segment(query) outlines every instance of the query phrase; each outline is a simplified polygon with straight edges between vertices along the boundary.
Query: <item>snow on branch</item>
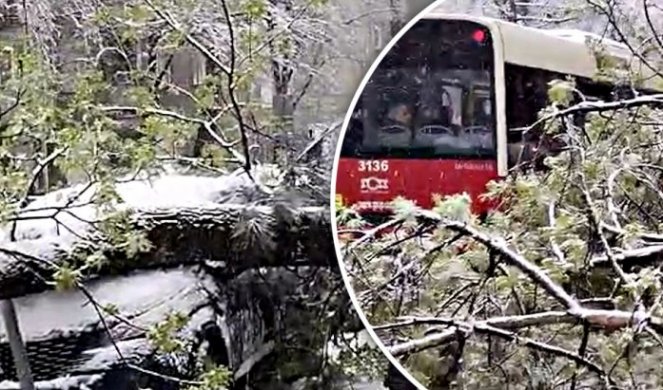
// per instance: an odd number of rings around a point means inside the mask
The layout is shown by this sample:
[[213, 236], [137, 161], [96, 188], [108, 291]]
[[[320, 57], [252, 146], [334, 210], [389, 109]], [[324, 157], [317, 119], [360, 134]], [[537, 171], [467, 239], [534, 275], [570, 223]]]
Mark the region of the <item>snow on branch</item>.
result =
[[592, 102], [588, 101], [579, 103], [567, 108], [557, 110], [547, 115], [545, 115], [531, 125], [526, 127], [527, 131], [533, 129], [545, 122], [558, 118], [576, 114], [585, 114], [593, 112], [598, 112], [615, 111], [646, 106], [659, 107], [663, 107], [663, 94], [655, 94], [636, 97], [631, 99], [627, 99], [611, 102]]
[[501, 256], [508, 263], [514, 266], [536, 283], [568, 309], [576, 309], [580, 306], [573, 297], [572, 297], [550, 278], [544, 271], [515, 251], [508, 247], [506, 241], [489, 236], [464, 223], [450, 220], [445, 220], [435, 213], [421, 210], [421, 216], [426, 218], [432, 221], [436, 221], [446, 229], [469, 236]]
[[[457, 327], [462, 328], [468, 336], [472, 333], [476, 333], [484, 335], [490, 335], [518, 343], [527, 347], [561, 357], [569, 359], [586, 367], [601, 376], [605, 376], [605, 372], [595, 363], [573, 352], [545, 343], [534, 340], [530, 338], [520, 336], [515, 333], [490, 325], [488, 321], [474, 322], [454, 321]], [[437, 333], [434, 333], [419, 339], [413, 340], [387, 348], [391, 354], [395, 356], [399, 356], [424, 350], [448, 343], [456, 339], [460, 335], [456, 329], [452, 329]]]
[[[288, 206], [288, 199], [272, 202], [267, 197], [265, 203], [272, 206], [258, 206], [250, 195], [257, 191], [244, 176], [204, 177], [170, 175], [146, 180], [136, 180], [119, 183], [115, 191], [122, 201], [116, 208], [126, 217], [131, 234], [143, 234], [145, 241], [132, 250], [116, 246], [107, 231], [99, 228], [105, 222], [95, 203], [95, 185], [82, 185], [53, 192], [35, 200], [15, 217], [14, 223], [0, 230], [0, 300], [48, 289], [55, 273], [62, 266], [83, 267], [86, 278], [137, 269], [175, 267], [186, 264], [213, 264], [216, 272], [234, 274], [250, 268], [295, 265], [329, 266], [335, 257], [328, 208], [306, 205], [300, 207]], [[105, 260], [92, 267], [86, 266], [86, 262], [92, 256], [103, 256]], [[9, 238], [10, 230], [14, 230], [15, 241]]]
[[[529, 347], [569, 358], [579, 364], [585, 365], [595, 372], [600, 374], [604, 372], [594, 364], [576, 354], [551, 345], [528, 339], [524, 339], [516, 334], [505, 330], [517, 330], [526, 327], [559, 324], [575, 324], [584, 323], [591, 327], [602, 329], [608, 332], [627, 328], [642, 329], [647, 326], [659, 334], [663, 334], [663, 319], [652, 316], [640, 308], [631, 311], [623, 310], [608, 310], [589, 308], [565, 291], [563, 287], [551, 279], [544, 270], [508, 246], [505, 240], [484, 233], [466, 223], [446, 219], [434, 212], [420, 209], [415, 213], [424, 223], [433, 224], [472, 239], [481, 244], [492, 253], [498, 255], [502, 261], [516, 268], [560, 303], [567, 311], [549, 311], [521, 316], [497, 317], [482, 321], [462, 320], [454, 318], [432, 317], [407, 317], [400, 323], [375, 326], [375, 330], [412, 326], [422, 324], [443, 325], [450, 329], [434, 332], [421, 338], [393, 345], [389, 348], [391, 353], [397, 356], [421, 351], [448, 343], [458, 338], [458, 331], [463, 331], [467, 334], [476, 333], [493, 335], [497, 337], [520, 342]], [[366, 242], [373, 238], [377, 231], [371, 231], [357, 241]], [[402, 222], [395, 218], [390, 224]]]
[[[531, 314], [497, 317], [471, 323], [452, 318], [436, 317], [418, 317], [410, 316], [401, 318], [400, 322], [375, 327], [376, 330], [392, 329], [420, 325], [443, 325], [458, 328], [470, 328], [477, 333], [490, 334], [495, 334], [494, 329], [515, 331], [532, 326], [546, 326], [564, 324], [579, 324], [585, 319], [592, 325], [606, 329], [614, 330], [630, 326], [634, 321], [635, 313], [617, 310], [603, 310], [582, 308], [574, 312], [554, 311], [549, 311]], [[448, 343], [457, 337], [455, 330], [448, 330], [433, 333], [420, 339], [394, 345], [389, 350], [396, 356], [420, 351], [425, 349], [432, 348]], [[657, 332], [663, 331], [663, 321], [659, 318], [649, 318], [649, 325]]]

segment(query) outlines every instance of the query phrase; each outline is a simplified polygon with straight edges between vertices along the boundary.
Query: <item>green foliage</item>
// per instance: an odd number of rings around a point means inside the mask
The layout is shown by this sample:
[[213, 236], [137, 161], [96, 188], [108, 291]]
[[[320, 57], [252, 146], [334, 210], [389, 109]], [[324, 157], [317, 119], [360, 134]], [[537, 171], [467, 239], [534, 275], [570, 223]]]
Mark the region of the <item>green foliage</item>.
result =
[[[273, 145], [270, 137], [281, 131], [282, 115], [254, 93], [268, 77], [288, 91], [287, 99], [298, 95], [300, 76], [310, 73], [313, 81], [323, 73], [316, 72], [327, 54], [309, 56], [312, 48], [327, 40], [328, 27], [320, 16], [328, 1], [310, 0], [296, 4], [290, 15], [280, 12], [273, 25], [266, 22], [274, 5], [265, 0], [243, 0], [228, 3], [235, 41], [228, 42], [226, 19], [221, 3], [205, 4], [190, 0], [154, 0], [151, 4], [139, 2], [98, 4], [87, 12], [68, 14], [66, 18], [54, 18], [53, 23], [68, 22], [55, 30], [62, 33], [54, 47], [40, 47], [42, 41], [12, 39], [0, 55], [13, 65], [8, 74], [0, 69], [0, 111], [9, 110], [0, 120], [0, 223], [22, 220], [21, 209], [36, 195], [65, 188], [90, 188], [94, 210], [91, 220], [77, 221], [89, 228], [63, 263], [53, 269], [50, 283], [60, 290], [73, 289], [91, 275], [113, 271], [155, 249], [119, 195], [116, 184], [162, 170], [164, 161], [175, 161], [192, 169], [209, 168], [216, 172], [237, 169], [245, 146], [240, 136], [240, 119], [251, 140], [267, 151]], [[261, 255], [266, 245], [273, 245], [271, 219], [262, 215], [243, 215], [232, 241]], [[207, 61], [206, 75], [194, 85], [182, 84], [180, 76], [164, 68], [172, 54], [197, 50], [194, 40], [204, 47], [205, 56], [213, 56], [215, 61]], [[177, 334], [187, 322], [186, 315], [174, 314], [149, 329], [148, 336], [161, 353], [181, 352], [185, 346]], [[224, 367], [207, 367], [198, 379], [202, 385], [193, 387], [200, 390], [227, 388], [233, 375]], [[68, 204], [48, 219], [62, 230], [69, 229], [62, 220], [76, 219], [70, 209], [87, 195], [66, 193]], [[282, 168], [276, 167], [256, 175], [265, 192], [273, 192], [283, 185]], [[111, 302], [103, 307], [107, 315], [121, 315]], [[321, 330], [311, 349], [320, 347]], [[231, 78], [224, 67], [233, 66]], [[60, 56], [59, 49], [67, 49], [67, 56]], [[317, 319], [309, 318], [306, 329]], [[14, 96], [21, 96], [13, 108]], [[320, 351], [306, 356], [320, 356]], [[35, 165], [44, 162], [43, 170]]]
[[99, 223], [99, 229], [104, 235], [107, 240], [109, 245], [115, 250], [124, 252], [127, 257], [131, 259], [140, 254], [147, 252], [152, 249], [152, 245], [147, 237], [145, 232], [135, 230], [131, 217], [131, 213], [127, 210], [119, 210], [110, 214]]
[[217, 93], [219, 89], [223, 87], [224, 83], [222, 78], [220, 76], [212, 74], [213, 75], [206, 75], [201, 84], [194, 89], [194, 95], [196, 99], [200, 105], [200, 110], [204, 110], [208, 109], [214, 105], [217, 99]]
[[618, 79], [618, 63], [617, 59], [610, 55], [608, 53], [604, 46], [596, 42], [591, 42], [590, 47], [593, 51], [596, 61], [596, 66], [598, 70], [597, 74], [595, 76], [595, 80], [600, 81], [613, 82]]
[[203, 163], [213, 167], [222, 167], [226, 166], [226, 159], [232, 158], [231, 157], [227, 150], [217, 145], [213, 144], [206, 144], [201, 151], [201, 157]]
[[232, 380], [232, 372], [224, 367], [214, 367], [201, 374], [199, 381], [203, 383], [199, 385], [191, 386], [187, 387], [187, 390], [224, 390], [228, 388]]
[[169, 314], [165, 320], [152, 326], [149, 330], [147, 336], [151, 343], [162, 353], [170, 353], [183, 351], [185, 344], [183, 340], [179, 338], [178, 333], [187, 323], [189, 319], [186, 315], [177, 312]]
[[[398, 197], [393, 203], [397, 217], [408, 219], [410, 226], [365, 240], [344, 257], [354, 290], [370, 324], [390, 327], [382, 332], [385, 345], [403, 345], [455, 329], [440, 323], [451, 320], [471, 325], [493, 318], [511, 318], [566, 310], [546, 283], [552, 283], [588, 307], [602, 303], [628, 316], [639, 302], [659, 317], [663, 277], [660, 270], [661, 255], [630, 255], [659, 245], [663, 214], [661, 136], [662, 111], [654, 106], [586, 112], [582, 128], [572, 115], [561, 118], [560, 108], [574, 105], [581, 96], [573, 79], [551, 81], [548, 92], [549, 105], [538, 114], [542, 125], [528, 135], [566, 144], [564, 150], [545, 158], [545, 170], [515, 167], [507, 177], [488, 183], [483, 199], [500, 204], [482, 221], [471, 215], [471, 198], [464, 194], [434, 196], [434, 212], [445, 219], [464, 222], [469, 231], [459, 231], [458, 225], [433, 227], [413, 202]], [[555, 352], [543, 351], [522, 341], [526, 338], [577, 354], [584, 332], [580, 322], [559, 324], [551, 320], [539, 325], [495, 327], [518, 336], [519, 341], [508, 341], [475, 328], [469, 335], [463, 351], [463, 372], [445, 375], [453, 365], [453, 342], [432, 346], [408, 355], [402, 360], [413, 375], [427, 388], [567, 388], [575, 380], [576, 388], [602, 388], [605, 379]], [[605, 330], [593, 322], [584, 357], [609, 373], [614, 385], [624, 388], [657, 388], [663, 378], [651, 362], [663, 358], [659, 337], [641, 333], [636, 338], [630, 325]], [[624, 80], [624, 63], [599, 56], [603, 80]], [[396, 324], [411, 316], [427, 320], [436, 316], [439, 323], [422, 325]], [[349, 218], [348, 206], [337, 205], [337, 217]], [[618, 273], [610, 257], [616, 258]]]
[[438, 212], [442, 217], [461, 222], [469, 222], [471, 218], [471, 197], [466, 193], [461, 194], [457, 194], [449, 196], [445, 196], [444, 198], [438, 198], [435, 203], [434, 211]]
[[419, 209], [415, 202], [400, 196], [397, 196], [391, 203], [391, 207], [394, 213], [395, 218], [402, 219], [410, 219], [415, 216], [416, 211]]
[[568, 106], [573, 100], [574, 95], [575, 87], [573, 80], [554, 80], [549, 83], [548, 96], [550, 102], [558, 104], [564, 106]]
[[329, 0], [307, 0], [308, 4], [309, 4], [313, 7], [321, 7], [327, 5]]
[[53, 278], [55, 286], [58, 291], [62, 291], [71, 289], [75, 287], [79, 281], [82, 273], [78, 270], [65, 263], [59, 267], [54, 273]]
[[267, 2], [264, 0], [247, 0], [243, 2], [243, 10], [251, 20], [258, 20], [262, 18], [265, 14], [267, 10]]

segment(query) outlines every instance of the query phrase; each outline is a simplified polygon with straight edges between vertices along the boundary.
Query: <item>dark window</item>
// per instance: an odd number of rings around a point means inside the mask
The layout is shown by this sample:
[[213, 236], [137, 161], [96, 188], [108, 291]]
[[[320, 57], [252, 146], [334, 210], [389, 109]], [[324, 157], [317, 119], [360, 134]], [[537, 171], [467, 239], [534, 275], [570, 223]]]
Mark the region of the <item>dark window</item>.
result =
[[[505, 64], [506, 109], [508, 156], [508, 164], [510, 169], [516, 166], [532, 166], [538, 169], [543, 168], [542, 162], [545, 156], [559, 152], [564, 146], [564, 134], [547, 134], [544, 124], [532, 127], [539, 118], [539, 114], [549, 103], [548, 95], [549, 83], [554, 80], [563, 80], [568, 76], [558, 73], [511, 64]], [[608, 101], [614, 99], [615, 91], [613, 86], [578, 77], [574, 79], [577, 91], [571, 104], [577, 103], [582, 100], [591, 101], [601, 100]], [[575, 126], [582, 127], [585, 121], [584, 115], [579, 115], [573, 118]]]
[[369, 158], [400, 157], [423, 158], [496, 158], [493, 74], [494, 65], [492, 39], [487, 29], [479, 24], [463, 21], [425, 20], [420, 22], [404, 35], [379, 65], [363, 91], [344, 139], [342, 155]]

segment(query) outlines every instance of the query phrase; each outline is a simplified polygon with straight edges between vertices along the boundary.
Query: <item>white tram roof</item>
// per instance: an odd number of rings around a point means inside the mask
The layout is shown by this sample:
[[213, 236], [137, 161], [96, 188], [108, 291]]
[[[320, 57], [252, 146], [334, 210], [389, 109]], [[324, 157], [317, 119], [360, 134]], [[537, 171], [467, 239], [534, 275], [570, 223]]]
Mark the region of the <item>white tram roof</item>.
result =
[[425, 17], [429, 19], [449, 19], [473, 21], [489, 28], [493, 36], [493, 40], [502, 42], [504, 61], [512, 64], [543, 69], [564, 74], [568, 74], [592, 79], [597, 75], [598, 69], [595, 55], [588, 44], [588, 40], [598, 41], [614, 59], [629, 64], [633, 73], [642, 77], [645, 88], [663, 91], [663, 80], [633, 55], [626, 45], [599, 35], [579, 30], [563, 29], [553, 29], [549, 30], [523, 26], [518, 24], [488, 17], [459, 14], [451, 14], [434, 10]]

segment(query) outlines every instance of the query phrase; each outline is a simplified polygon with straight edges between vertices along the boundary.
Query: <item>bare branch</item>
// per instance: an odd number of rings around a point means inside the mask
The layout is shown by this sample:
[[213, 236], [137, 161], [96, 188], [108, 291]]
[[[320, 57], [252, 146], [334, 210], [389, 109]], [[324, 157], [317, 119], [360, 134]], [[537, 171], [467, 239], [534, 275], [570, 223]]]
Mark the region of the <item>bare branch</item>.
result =
[[213, 54], [201, 43], [190, 34], [186, 33], [180, 24], [169, 15], [167, 11], [162, 10], [154, 5], [154, 3], [150, 0], [144, 0], [147, 5], [163, 20], [173, 29], [177, 31], [183, 35], [187, 41], [205, 56], [209, 60], [217, 66], [221, 71], [227, 75], [231, 74], [231, 69], [220, 61], [221, 60]]

